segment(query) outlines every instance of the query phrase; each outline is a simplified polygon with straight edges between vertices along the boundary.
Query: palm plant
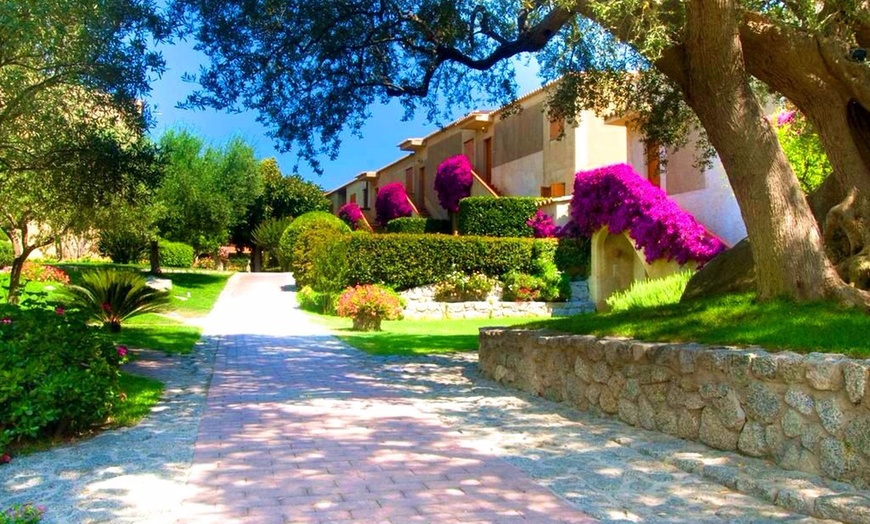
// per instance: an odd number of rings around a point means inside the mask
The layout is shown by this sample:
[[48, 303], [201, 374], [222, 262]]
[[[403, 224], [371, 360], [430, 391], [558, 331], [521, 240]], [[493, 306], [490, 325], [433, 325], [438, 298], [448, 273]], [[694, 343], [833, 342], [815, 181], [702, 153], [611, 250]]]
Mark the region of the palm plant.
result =
[[71, 300], [71, 305], [89, 313], [93, 318], [100, 321], [113, 332], [120, 331], [122, 321], [137, 315], [160, 310], [170, 303], [169, 293], [148, 287], [146, 279], [143, 275], [129, 271], [122, 271], [102, 269], [83, 273], [82, 284], [67, 286], [66, 293]]
[[278, 249], [282, 235], [292, 221], [292, 217], [286, 217], [282, 218], [270, 218], [263, 221], [256, 227], [252, 233], [252, 239], [255, 245], [261, 248], [264, 252], [274, 256], [280, 265], [284, 267], [286, 263], [280, 249]]

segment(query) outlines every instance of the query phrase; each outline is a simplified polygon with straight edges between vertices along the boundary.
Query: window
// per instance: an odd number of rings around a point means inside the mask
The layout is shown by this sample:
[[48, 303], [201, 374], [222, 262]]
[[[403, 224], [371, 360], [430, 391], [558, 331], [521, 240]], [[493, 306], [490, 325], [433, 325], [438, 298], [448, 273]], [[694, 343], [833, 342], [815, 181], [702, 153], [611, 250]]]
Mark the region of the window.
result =
[[405, 189], [408, 195], [414, 195], [414, 167], [408, 167], [405, 171]]
[[540, 189], [540, 196], [546, 198], [552, 197], [551, 196], [551, 190], [550, 186], [541, 186]]
[[566, 186], [565, 183], [555, 183], [550, 186], [550, 197], [560, 197], [565, 196], [565, 190]]
[[463, 153], [469, 160], [473, 165], [474, 161], [474, 153], [475, 149], [474, 140], [470, 139], [463, 143]]
[[350, 202], [352, 203], [356, 203], [357, 201], [357, 195], [356, 193], [352, 193], [350, 196]]
[[364, 188], [363, 186], [362, 195], [363, 204], [362, 207], [364, 209], [369, 209], [369, 182], [366, 182]]
[[649, 141], [645, 143], [645, 150], [647, 174], [647, 180], [656, 187], [661, 187], [661, 173], [660, 150], [660, 144], [655, 141]]
[[564, 118], [557, 118], [549, 121], [549, 140], [553, 141], [561, 138], [564, 132], [565, 126], [565, 122]]

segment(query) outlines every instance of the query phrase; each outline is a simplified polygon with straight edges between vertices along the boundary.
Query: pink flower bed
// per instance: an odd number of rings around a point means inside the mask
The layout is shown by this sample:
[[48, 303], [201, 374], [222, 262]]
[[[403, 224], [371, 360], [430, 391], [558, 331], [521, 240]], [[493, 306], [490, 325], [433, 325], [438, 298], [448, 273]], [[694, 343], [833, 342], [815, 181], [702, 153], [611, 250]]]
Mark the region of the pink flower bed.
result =
[[665, 258], [683, 264], [691, 260], [703, 264], [725, 249], [723, 242], [710, 233], [689, 214], [667, 197], [666, 193], [641, 177], [628, 164], [617, 164], [592, 170], [578, 172], [575, 178], [571, 212], [573, 222], [581, 234], [589, 236], [602, 227], [607, 227], [612, 235], [626, 231], [638, 247], [643, 249], [647, 262]]

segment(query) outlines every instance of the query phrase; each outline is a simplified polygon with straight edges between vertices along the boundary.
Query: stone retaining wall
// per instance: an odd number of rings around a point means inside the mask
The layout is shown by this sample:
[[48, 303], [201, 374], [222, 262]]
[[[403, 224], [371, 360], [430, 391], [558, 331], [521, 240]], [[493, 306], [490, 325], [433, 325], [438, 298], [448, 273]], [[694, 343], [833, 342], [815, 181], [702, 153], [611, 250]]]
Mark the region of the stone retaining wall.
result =
[[572, 296], [568, 302], [509, 302], [501, 301], [501, 288], [494, 289], [485, 301], [460, 302], [452, 303], [435, 301], [435, 286], [431, 285], [405, 291], [400, 294], [405, 300], [404, 318], [416, 320], [421, 319], [439, 319], [494, 318], [532, 316], [566, 316], [595, 311], [595, 305], [590, 302], [587, 281], [571, 282]]
[[819, 474], [866, 489], [870, 484], [870, 389], [867, 385], [870, 360], [851, 360], [842, 355], [769, 353], [760, 348], [745, 349], [708, 347], [692, 344], [659, 344], [620, 339], [501, 328], [481, 329], [479, 361], [483, 374], [499, 382], [554, 400], [567, 402], [579, 409], [616, 416], [626, 423], [704, 443], [712, 447], [768, 459], [785, 468]]

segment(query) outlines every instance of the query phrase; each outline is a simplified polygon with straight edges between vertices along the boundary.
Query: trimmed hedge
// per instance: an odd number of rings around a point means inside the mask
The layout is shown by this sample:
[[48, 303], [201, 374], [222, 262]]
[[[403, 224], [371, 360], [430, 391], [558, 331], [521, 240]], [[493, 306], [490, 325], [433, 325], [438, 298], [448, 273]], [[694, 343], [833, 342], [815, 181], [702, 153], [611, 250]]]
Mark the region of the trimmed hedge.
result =
[[8, 241], [4, 240], [0, 240], [0, 267], [11, 266], [14, 258], [14, 253], [12, 243]]
[[554, 261], [558, 269], [573, 278], [588, 278], [591, 266], [591, 243], [589, 239], [585, 238], [560, 238], [557, 242], [557, 246], [554, 255]]
[[330, 229], [342, 233], [350, 233], [351, 229], [345, 222], [338, 217], [330, 213], [321, 211], [312, 211], [301, 215], [293, 220], [285, 230], [281, 237], [278, 248], [279, 255], [278, 257], [282, 262], [282, 269], [288, 270], [292, 267], [294, 254], [295, 245], [300, 235], [305, 231], [312, 229]]
[[391, 220], [387, 225], [385, 230], [389, 233], [424, 234], [425, 233], [433, 234], [437, 233], [450, 234], [451, 230], [450, 221], [431, 218], [417, 217], [401, 217]]
[[180, 242], [174, 242], [162, 239], [159, 242], [159, 264], [163, 267], [189, 268], [193, 266], [195, 258], [194, 248], [187, 244]]
[[469, 197], [460, 201], [458, 223], [458, 230], [461, 235], [493, 236], [500, 237], [533, 237], [535, 231], [526, 223], [537, 211], [540, 198], [534, 197]]
[[353, 284], [379, 283], [401, 290], [436, 283], [446, 279], [451, 272], [456, 271], [468, 274], [477, 273], [498, 277], [512, 270], [527, 273], [534, 273], [540, 259], [552, 261], [556, 250], [556, 239], [477, 237], [471, 236], [427, 235], [399, 234], [377, 235], [355, 233], [350, 238], [348, 249], [348, 283]]

